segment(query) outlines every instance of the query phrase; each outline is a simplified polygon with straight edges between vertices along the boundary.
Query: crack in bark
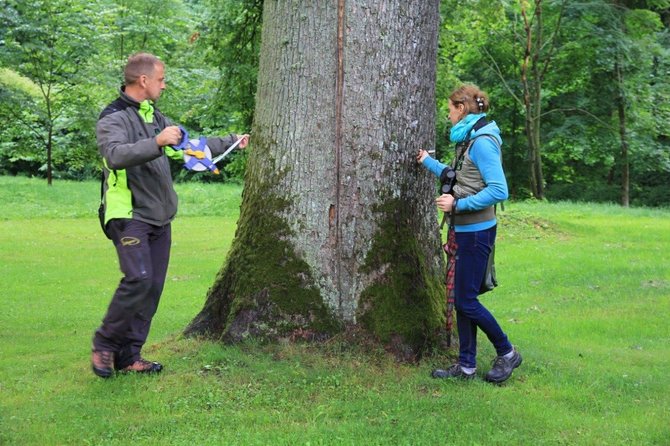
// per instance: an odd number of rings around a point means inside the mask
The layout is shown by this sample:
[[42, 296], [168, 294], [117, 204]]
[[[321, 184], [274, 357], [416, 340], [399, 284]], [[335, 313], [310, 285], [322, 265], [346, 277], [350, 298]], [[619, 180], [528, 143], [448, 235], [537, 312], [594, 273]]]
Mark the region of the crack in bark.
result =
[[337, 50], [337, 69], [335, 105], [335, 184], [335, 203], [331, 208], [330, 217], [331, 240], [337, 252], [337, 289], [339, 296], [339, 300], [338, 305], [341, 311], [342, 302], [341, 263], [340, 234], [340, 215], [341, 171], [342, 143], [343, 135], [342, 124], [344, 85], [344, 40], [345, 6], [346, 0], [338, 0]]

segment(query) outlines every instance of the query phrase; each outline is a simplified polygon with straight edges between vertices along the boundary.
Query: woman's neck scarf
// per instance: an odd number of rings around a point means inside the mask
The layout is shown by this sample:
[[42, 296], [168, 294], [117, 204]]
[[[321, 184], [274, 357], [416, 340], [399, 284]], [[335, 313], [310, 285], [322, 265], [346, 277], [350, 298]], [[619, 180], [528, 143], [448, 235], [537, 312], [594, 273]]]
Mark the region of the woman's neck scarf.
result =
[[469, 114], [459, 121], [451, 128], [450, 133], [450, 141], [455, 143], [459, 143], [465, 141], [469, 138], [472, 128], [479, 119], [486, 116], [485, 112], [478, 114]]

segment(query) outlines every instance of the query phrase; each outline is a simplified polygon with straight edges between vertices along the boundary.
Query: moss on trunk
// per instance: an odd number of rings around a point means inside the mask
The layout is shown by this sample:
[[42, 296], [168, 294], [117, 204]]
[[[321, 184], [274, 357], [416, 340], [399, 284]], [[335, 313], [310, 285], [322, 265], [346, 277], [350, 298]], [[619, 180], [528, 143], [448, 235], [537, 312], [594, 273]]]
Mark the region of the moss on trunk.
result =
[[292, 245], [288, 240], [291, 232], [281, 213], [291, 204], [289, 200], [274, 193], [270, 184], [278, 184], [276, 180], [263, 182], [262, 189], [245, 188], [238, 229], [226, 262], [216, 279], [214, 286], [209, 290], [205, 307], [186, 329], [186, 334], [199, 334], [234, 342], [252, 336], [256, 338], [271, 339], [288, 336], [294, 332], [311, 333], [315, 337], [327, 336], [340, 330], [340, 325], [325, 305], [305, 261], [297, 256]]
[[366, 259], [363, 270], [376, 276], [376, 280], [361, 293], [358, 319], [365, 328], [376, 335], [395, 355], [405, 360], [412, 360], [437, 344], [444, 332], [445, 310], [446, 304], [443, 277], [434, 275], [434, 269], [425, 265], [424, 256], [425, 250], [419, 246], [412, 222], [412, 209], [408, 206], [406, 200], [394, 199], [376, 207], [375, 211], [380, 214], [380, 225]]

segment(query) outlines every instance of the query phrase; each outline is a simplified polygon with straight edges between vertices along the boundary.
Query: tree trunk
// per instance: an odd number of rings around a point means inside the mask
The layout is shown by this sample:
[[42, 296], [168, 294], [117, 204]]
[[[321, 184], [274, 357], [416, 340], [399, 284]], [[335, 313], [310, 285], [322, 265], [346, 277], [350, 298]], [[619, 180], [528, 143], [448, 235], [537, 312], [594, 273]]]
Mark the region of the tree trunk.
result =
[[47, 182], [50, 187], [52, 184], [52, 158], [53, 136], [53, 127], [50, 122], [48, 131], [47, 142]]
[[47, 139], [46, 143], [47, 159], [47, 183], [50, 187], [52, 184], [52, 153], [53, 145], [54, 123], [55, 120], [52, 111], [52, 106], [51, 83], [49, 83], [45, 93], [43, 90], [43, 96], [45, 101], [47, 116]]
[[540, 200], [544, 200], [544, 179], [542, 163], [541, 136], [541, 111], [542, 107], [541, 98], [541, 84], [536, 84], [532, 96], [532, 103], [528, 111], [531, 115], [530, 122], [530, 126], [528, 129], [528, 137], [529, 149], [532, 153], [531, 157], [532, 161], [531, 170], [532, 168], [533, 187], [532, 189], [534, 197]]
[[342, 331], [365, 329], [405, 358], [412, 358], [437, 340], [444, 320], [443, 264], [435, 204], [435, 180], [414, 160], [418, 148], [434, 147], [436, 53], [439, 18], [439, 0], [342, 0], [328, 2], [296, 1], [265, 1], [253, 138], [237, 231], [227, 259], [207, 297], [205, 307], [187, 329], [188, 333], [208, 334], [232, 342], [249, 337], [326, 337]]
[[628, 147], [628, 143], [626, 135], [626, 119], [625, 102], [626, 104], [625, 94], [624, 75], [621, 63], [617, 62], [615, 65], [615, 73], [617, 81], [617, 89], [618, 95], [616, 99], [619, 127], [619, 136], [621, 148], [621, 156], [619, 162], [621, 166], [621, 205], [628, 208], [630, 204], [629, 184], [630, 180], [629, 170]]
[[[621, 169], [621, 185], [620, 189], [621, 195], [621, 205], [628, 208], [630, 204], [630, 184], [629, 147], [627, 139], [626, 100], [625, 69], [625, 61], [624, 50], [621, 46], [617, 46], [616, 51], [616, 60], [614, 66], [614, 75], [617, 87], [615, 101], [617, 108], [618, 125], [621, 150], [621, 154], [619, 162]], [[626, 36], [627, 30], [625, 16], [625, 11], [630, 6], [614, 0], [613, 5], [617, 8], [621, 33]]]
[[[540, 131], [541, 127], [541, 96], [544, 72], [541, 66], [540, 56], [544, 45], [543, 38], [542, 0], [535, 0], [532, 13], [534, 17], [531, 21], [528, 17], [527, 5], [522, 2], [521, 11], [524, 23], [525, 37], [525, 49], [521, 72], [521, 78], [524, 94], [526, 133], [528, 142], [529, 176], [530, 189], [534, 197], [540, 200], [544, 199], [544, 182], [542, 164]], [[548, 59], [545, 64], [549, 63]]]
[[530, 187], [533, 197], [540, 200], [544, 199], [544, 183], [542, 165], [540, 143], [540, 132], [538, 110], [540, 106], [534, 95], [528, 95], [532, 102], [526, 102], [526, 132], [528, 147], [530, 175]]

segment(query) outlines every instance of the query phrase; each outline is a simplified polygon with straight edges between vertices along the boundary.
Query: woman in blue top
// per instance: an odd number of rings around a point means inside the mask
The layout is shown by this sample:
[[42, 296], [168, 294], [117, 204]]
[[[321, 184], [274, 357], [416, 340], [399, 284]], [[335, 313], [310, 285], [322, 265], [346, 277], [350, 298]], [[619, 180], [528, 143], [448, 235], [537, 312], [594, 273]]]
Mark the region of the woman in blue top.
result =
[[[446, 213], [453, 213], [456, 247], [456, 261], [454, 281], [454, 292], [459, 342], [459, 362], [446, 369], [437, 369], [432, 372], [433, 378], [474, 378], [476, 370], [476, 340], [478, 328], [482, 330], [496, 349], [497, 355], [490, 370], [485, 377], [488, 382], [501, 383], [509, 378], [514, 369], [522, 363], [521, 356], [512, 345], [494, 317], [477, 298], [486, 269], [488, 258], [495, 242], [497, 222], [493, 206], [509, 197], [507, 185], [502, 166], [500, 130], [495, 122], [485, 119], [490, 104], [487, 95], [474, 85], [462, 85], [449, 96], [449, 119], [452, 124], [450, 140], [456, 144], [456, 157], [452, 166], [456, 172], [456, 181], [450, 194], [442, 194], [437, 200], [437, 207]], [[417, 156], [418, 161], [439, 178], [447, 166], [430, 157], [426, 151], [420, 150]]]

